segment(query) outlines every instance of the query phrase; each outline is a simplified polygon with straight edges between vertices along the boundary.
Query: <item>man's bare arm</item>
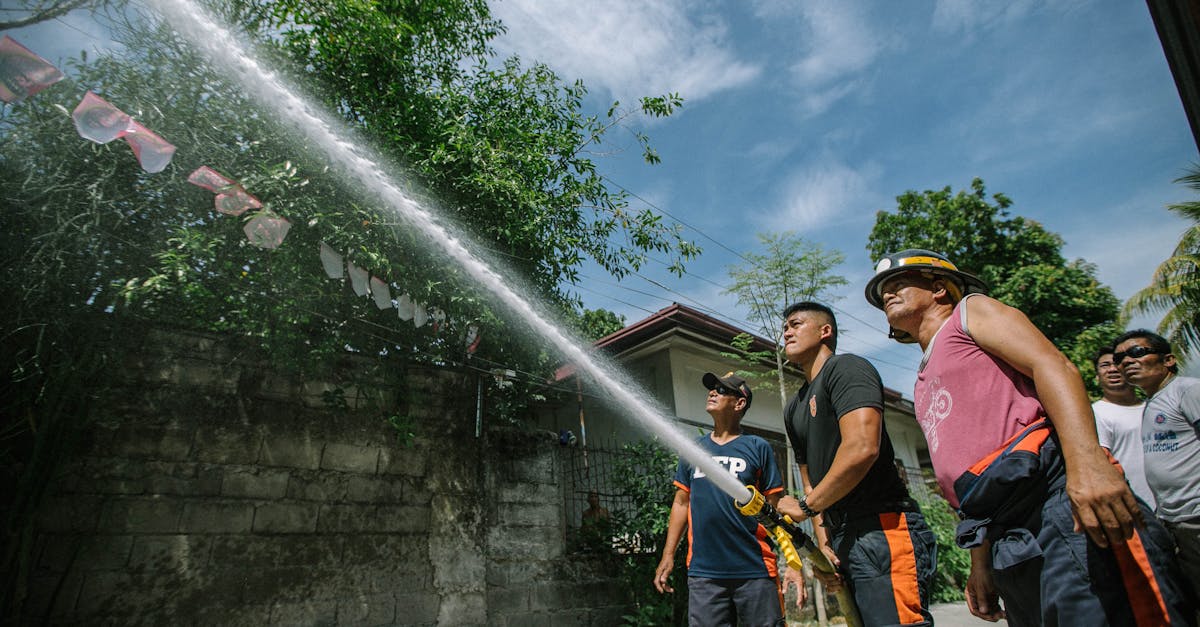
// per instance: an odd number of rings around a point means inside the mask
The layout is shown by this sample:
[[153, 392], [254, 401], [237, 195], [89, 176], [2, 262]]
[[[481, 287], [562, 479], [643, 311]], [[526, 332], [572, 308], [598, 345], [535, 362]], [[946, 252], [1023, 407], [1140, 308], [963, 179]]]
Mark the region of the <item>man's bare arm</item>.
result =
[[1019, 311], [989, 297], [977, 296], [966, 300], [968, 331], [981, 348], [1032, 379], [1039, 398], [1058, 434], [1067, 471], [1067, 492], [1073, 506], [1077, 530], [1084, 530], [1099, 547], [1124, 542], [1142, 522], [1141, 512], [1121, 473], [1111, 464], [1098, 443], [1094, 417], [1082, 380], [1075, 366]]

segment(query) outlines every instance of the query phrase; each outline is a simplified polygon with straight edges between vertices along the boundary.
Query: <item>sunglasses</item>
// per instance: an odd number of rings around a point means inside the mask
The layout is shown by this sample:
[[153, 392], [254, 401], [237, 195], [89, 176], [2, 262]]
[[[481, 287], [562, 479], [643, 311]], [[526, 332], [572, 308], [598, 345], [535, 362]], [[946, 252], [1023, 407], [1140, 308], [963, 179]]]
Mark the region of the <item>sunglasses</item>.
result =
[[1118, 365], [1127, 357], [1134, 359], [1140, 358], [1150, 354], [1161, 354], [1161, 351], [1145, 346], [1138, 345], [1130, 348], [1126, 351], [1118, 352], [1113, 353], [1113, 364]]
[[720, 395], [742, 397], [743, 395], [740, 390], [735, 389], [727, 387], [723, 385], [717, 385], [712, 389]]

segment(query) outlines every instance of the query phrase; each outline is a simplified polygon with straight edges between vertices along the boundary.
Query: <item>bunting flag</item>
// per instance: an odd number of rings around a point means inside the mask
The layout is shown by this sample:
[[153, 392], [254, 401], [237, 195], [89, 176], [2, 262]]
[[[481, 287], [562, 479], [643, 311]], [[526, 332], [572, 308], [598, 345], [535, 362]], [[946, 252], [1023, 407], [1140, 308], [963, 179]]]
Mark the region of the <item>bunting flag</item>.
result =
[[131, 120], [129, 128], [124, 138], [130, 146], [144, 171], [148, 173], [159, 173], [170, 163], [176, 148], [171, 144], [136, 121]]
[[351, 262], [347, 262], [347, 268], [351, 281], [352, 288], [356, 295], [361, 296], [359, 297], [368, 295], [369, 291], [368, 283], [369, 279], [369, 275], [367, 271], [358, 267]]
[[0, 100], [9, 103], [18, 103], [64, 78], [64, 74], [47, 61], [7, 35], [3, 35], [0, 39]]
[[414, 304], [409, 294], [405, 293], [398, 299], [397, 303], [398, 317], [404, 321], [412, 320], [414, 317]]
[[[353, 262], [345, 261], [341, 255], [325, 242], [319, 242], [319, 256], [324, 270], [329, 279], [343, 279], [343, 266], [350, 278], [353, 291], [359, 296], [370, 296], [380, 310], [395, 308], [399, 319], [405, 321], [412, 321], [415, 328], [421, 328], [430, 323], [435, 334], [441, 331], [448, 323], [448, 315], [439, 307], [430, 307], [423, 303], [415, 301], [409, 293], [403, 293], [393, 301], [390, 285], [386, 280], [370, 274], [367, 270], [356, 266]], [[191, 182], [202, 186], [209, 185], [215, 186], [225, 179], [213, 171], [202, 172], [198, 170], [192, 174], [197, 180]], [[471, 325], [468, 330], [465, 345], [469, 353], [473, 353], [479, 345], [478, 327]], [[448, 324], [455, 325], [452, 319]]]
[[224, 191], [233, 187], [235, 183], [211, 168], [207, 166], [201, 166], [191, 173], [187, 178], [187, 182], [205, 189], [212, 192], [217, 193]]
[[320, 242], [320, 257], [323, 268], [327, 275], [331, 279], [342, 279], [344, 275], [344, 266], [342, 257], [327, 244], [324, 242]]
[[369, 285], [371, 295], [378, 309], [382, 310], [391, 308], [393, 305], [391, 298], [390, 290], [387, 283], [377, 277], [371, 276]]
[[291, 226], [289, 221], [272, 213], [265, 212], [251, 219], [243, 229], [251, 244], [261, 248], [274, 249], [281, 245]]
[[187, 181], [192, 184], [215, 193], [214, 206], [217, 211], [228, 215], [239, 216], [248, 210], [262, 208], [262, 203], [255, 197], [246, 192], [239, 184], [207, 166], [201, 166], [189, 175]]
[[262, 208], [262, 203], [255, 197], [246, 192], [238, 183], [233, 188], [227, 191], [218, 193], [214, 200], [214, 205], [217, 211], [234, 216], [238, 216], [250, 209]]
[[432, 322], [432, 329], [435, 334], [439, 332], [439, 331], [446, 320], [446, 315], [444, 311], [437, 307], [429, 309], [429, 316]]
[[[143, 170], [149, 173], [161, 173], [170, 163], [177, 148], [93, 92], [88, 91], [72, 113], [72, 119], [81, 137], [103, 145], [119, 137], [126, 140]], [[359, 296], [370, 295], [380, 310], [396, 307], [400, 320], [411, 320], [417, 329], [431, 322], [435, 334], [446, 324], [447, 316], [442, 309], [415, 302], [407, 292], [393, 302], [388, 282], [347, 261], [325, 242], [320, 242], [319, 253], [323, 269], [330, 279], [341, 279], [349, 273], [353, 291]], [[60, 71], [7, 36], [0, 38], [0, 101], [18, 102], [64, 78]], [[238, 216], [249, 210], [262, 208], [262, 203], [239, 184], [207, 166], [201, 166], [189, 174], [187, 182], [214, 193], [214, 207], [221, 213]], [[267, 210], [250, 219], [243, 229], [251, 245], [273, 250], [282, 245], [291, 227], [290, 221]], [[480, 343], [478, 327], [471, 324], [466, 331], [465, 346], [468, 353], [475, 353]], [[497, 375], [498, 382], [503, 380], [510, 371]]]
[[131, 117], [89, 90], [71, 114], [79, 134], [84, 138], [100, 144], [105, 144], [126, 134], [132, 122]]

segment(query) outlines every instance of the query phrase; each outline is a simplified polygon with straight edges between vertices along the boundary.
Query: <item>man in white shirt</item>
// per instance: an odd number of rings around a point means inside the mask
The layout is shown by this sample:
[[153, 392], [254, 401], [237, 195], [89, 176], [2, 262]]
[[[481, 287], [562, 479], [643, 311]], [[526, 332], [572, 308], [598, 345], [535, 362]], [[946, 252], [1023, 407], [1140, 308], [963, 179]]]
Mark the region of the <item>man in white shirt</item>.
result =
[[1145, 477], [1141, 432], [1144, 403], [1136, 395], [1135, 387], [1126, 381], [1123, 374], [1113, 361], [1113, 346], [1106, 346], [1098, 351], [1094, 360], [1098, 381], [1103, 397], [1092, 404], [1100, 445], [1111, 452], [1121, 465], [1132, 491], [1153, 509], [1157, 503]]
[[1177, 559], [1196, 599], [1200, 599], [1200, 379], [1179, 376], [1177, 361], [1168, 341], [1158, 334], [1139, 328], [1121, 335], [1115, 342], [1113, 360], [1129, 383], [1141, 389], [1148, 398], [1143, 412], [1142, 437], [1146, 478], [1156, 497], [1156, 515], [1170, 531], [1178, 545]]

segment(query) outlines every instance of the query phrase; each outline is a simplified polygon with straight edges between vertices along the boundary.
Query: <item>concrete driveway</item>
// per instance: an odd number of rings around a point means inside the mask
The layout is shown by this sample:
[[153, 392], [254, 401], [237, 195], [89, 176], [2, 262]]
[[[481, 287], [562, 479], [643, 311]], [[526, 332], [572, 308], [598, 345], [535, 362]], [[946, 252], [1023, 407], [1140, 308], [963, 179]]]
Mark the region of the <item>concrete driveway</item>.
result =
[[[965, 602], [947, 603], [935, 604], [930, 608], [936, 627], [982, 627], [991, 624], [970, 614]], [[1007, 621], [1002, 621], [997, 625], [1007, 625]]]

